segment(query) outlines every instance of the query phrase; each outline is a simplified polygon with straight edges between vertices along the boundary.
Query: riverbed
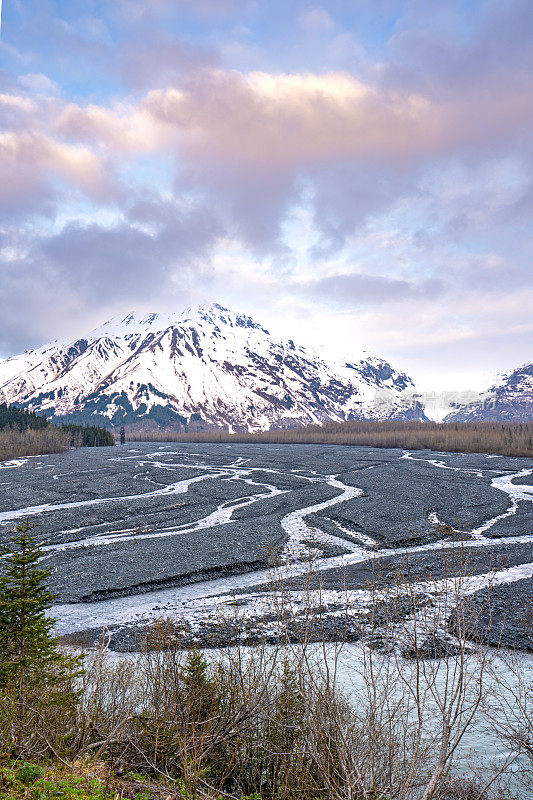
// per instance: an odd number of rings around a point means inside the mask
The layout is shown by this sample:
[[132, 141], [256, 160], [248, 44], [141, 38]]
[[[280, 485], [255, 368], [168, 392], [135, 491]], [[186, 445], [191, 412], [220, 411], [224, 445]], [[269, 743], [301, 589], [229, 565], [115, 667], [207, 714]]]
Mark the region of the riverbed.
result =
[[[409, 584], [426, 597], [434, 598], [460, 577], [462, 593], [479, 605], [489, 588], [500, 639], [510, 647], [533, 648], [526, 609], [533, 606], [533, 460], [497, 456], [313, 445], [187, 444], [132, 443], [112, 448], [78, 449], [61, 454], [20, 459], [0, 465], [0, 543], [6, 543], [24, 517], [36, 523], [35, 533], [44, 550], [42, 565], [51, 568], [50, 584], [58, 599], [53, 611], [60, 635], [111, 628], [116, 649], [134, 648], [137, 632], [161, 617], [183, 620], [190, 640], [210, 645], [209, 630], [235, 637], [243, 629], [250, 641], [271, 629], [273, 587], [282, 588], [295, 618], [311, 605], [320, 609], [324, 638], [360, 638], [359, 618], [367, 614], [369, 601], [395, 581], [409, 563]], [[354, 618], [348, 629], [337, 622], [348, 613]]]

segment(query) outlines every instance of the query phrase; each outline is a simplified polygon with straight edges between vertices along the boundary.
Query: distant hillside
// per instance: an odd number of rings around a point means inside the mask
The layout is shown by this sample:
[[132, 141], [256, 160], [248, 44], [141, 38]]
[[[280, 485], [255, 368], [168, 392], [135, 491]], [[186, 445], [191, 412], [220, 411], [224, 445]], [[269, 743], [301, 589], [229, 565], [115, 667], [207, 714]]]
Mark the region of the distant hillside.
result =
[[308, 425], [361, 420], [383, 421], [398, 420], [461, 422], [466, 421], [533, 421], [533, 364], [524, 365], [505, 376], [487, 392], [471, 395], [458, 393], [455, 401], [450, 400], [451, 392], [442, 392], [443, 401], [435, 406], [436, 397], [418, 393], [411, 378], [381, 358], [362, 351], [341, 362], [327, 359], [317, 350], [275, 337], [253, 318], [213, 304], [170, 314], [129, 314], [123, 318], [113, 318], [95, 330], [69, 342], [55, 342], [0, 362], [0, 401], [44, 415], [58, 424], [67, 423], [117, 428], [124, 424], [131, 433], [154, 430], [197, 431], [213, 429], [248, 432], [304, 427]]
[[533, 364], [525, 364], [511, 372], [503, 375], [499, 382], [493, 386], [477, 401], [471, 404], [459, 407], [446, 416], [446, 421], [457, 422], [482, 420], [489, 421], [520, 422], [533, 421]]

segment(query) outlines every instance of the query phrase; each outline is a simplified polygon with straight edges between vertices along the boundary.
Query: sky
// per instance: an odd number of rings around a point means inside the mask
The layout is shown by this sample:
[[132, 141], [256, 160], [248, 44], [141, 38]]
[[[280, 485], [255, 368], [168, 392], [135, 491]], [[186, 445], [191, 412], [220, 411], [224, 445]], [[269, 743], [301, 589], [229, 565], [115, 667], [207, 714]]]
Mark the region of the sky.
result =
[[533, 360], [533, 276], [531, 243], [533, 196], [533, 3], [529, 0], [329, 0], [319, 3], [266, 0], [3, 0], [0, 51], [0, 354], [4, 358], [57, 338], [76, 338], [118, 313], [180, 310], [191, 305], [215, 302], [254, 317], [277, 335], [322, 348], [340, 358], [368, 349], [408, 372], [422, 389], [482, 389], [499, 373]]

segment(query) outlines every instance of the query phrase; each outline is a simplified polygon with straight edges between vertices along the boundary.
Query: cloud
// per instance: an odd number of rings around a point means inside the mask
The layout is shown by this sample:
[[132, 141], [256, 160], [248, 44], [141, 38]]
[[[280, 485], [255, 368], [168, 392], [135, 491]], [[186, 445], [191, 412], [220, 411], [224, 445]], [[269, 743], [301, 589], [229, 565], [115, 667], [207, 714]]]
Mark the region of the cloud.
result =
[[351, 273], [353, 274], [339, 274], [330, 276], [304, 284], [301, 288], [305, 291], [319, 297], [333, 300], [344, 306], [364, 307], [370, 305], [380, 305], [394, 303], [407, 300], [416, 301], [434, 299], [442, 295], [445, 290], [444, 282], [436, 278], [423, 280], [418, 282], [365, 274]]
[[130, 21], [137, 21], [163, 14], [189, 15], [194, 17], [215, 19], [224, 17], [234, 12], [245, 4], [246, 0], [151, 0], [147, 2], [143, 0], [115, 0], [123, 15]]
[[0, 207], [6, 215], [21, 210], [35, 209], [38, 202], [55, 195], [57, 191], [53, 184], [54, 178], [60, 178], [76, 186], [90, 197], [98, 200], [108, 196], [112, 189], [102, 164], [96, 154], [86, 147], [62, 143], [51, 137], [39, 133], [7, 132], [0, 134], [0, 169], [3, 179], [0, 185]]
[[463, 96], [435, 101], [421, 94], [377, 89], [342, 72], [323, 75], [247, 73], [214, 70], [202, 74], [197, 82], [165, 91], [157, 90], [149, 93], [141, 106], [156, 120], [172, 128], [179, 137], [182, 152], [192, 157], [230, 158], [246, 163], [274, 164], [292, 167], [309, 164], [368, 158], [397, 162], [450, 152], [457, 148], [474, 146], [510, 134], [533, 119], [533, 101], [525, 86], [507, 87], [507, 91], [492, 98]]
[[68, 103], [59, 109], [52, 123], [55, 135], [63, 140], [79, 142], [100, 152], [117, 159], [157, 152], [171, 149], [173, 137], [142, 108], [134, 105], [121, 103], [111, 107], [92, 104], [82, 107], [74, 103]]
[[246, 164], [276, 165], [290, 168], [317, 161], [349, 159], [364, 156], [398, 157], [413, 148], [412, 138], [426, 121], [429, 114], [423, 97], [409, 96], [379, 95], [370, 87], [346, 74], [336, 73], [326, 75], [243, 73], [213, 70], [195, 84], [171, 90], [150, 92], [142, 105], [153, 118], [174, 129], [180, 137], [181, 149], [185, 156], [197, 157], [201, 154], [214, 159], [233, 159]]
[[[417, 336], [426, 342], [472, 341], [470, 323], [480, 302], [493, 310], [480, 318], [479, 328], [488, 339], [491, 323], [501, 332], [510, 321], [522, 324], [529, 310], [506, 298], [531, 284], [530, 257], [527, 247], [533, 204], [532, 16], [529, 0], [482, 0], [478, 3], [410, 1], [293, 3], [229, 0], [123, 0], [32, 3], [18, 6], [19, 20], [1, 46], [13, 73], [0, 72], [0, 168], [3, 180], [0, 187], [3, 325], [13, 348], [52, 335], [58, 323], [53, 298], [62, 300], [61, 319], [84, 320], [104, 306], [163, 305], [170, 298], [200, 295], [208, 300], [248, 302], [260, 315], [262, 304], [284, 317], [296, 314], [308, 325], [310, 309], [331, 309], [363, 337], [374, 338], [379, 349], [397, 346], [399, 326], [410, 328], [397, 350], [415, 347]], [[25, 293], [31, 320], [28, 326], [9, 309], [22, 306]]]
[[216, 240], [223, 232], [218, 219], [207, 209], [182, 210], [172, 204], [147, 200], [133, 204], [127, 219], [108, 227], [96, 224], [68, 223], [59, 234], [37, 241], [37, 251], [63, 283], [88, 301], [96, 301], [105, 293], [108, 298], [113, 300], [155, 297], [159, 298], [176, 282], [185, 282], [202, 271], [209, 271], [209, 253]]
[[397, 22], [395, 32], [388, 44], [386, 60], [380, 64], [379, 69], [382, 81], [389, 86], [408, 86], [412, 89], [438, 96], [445, 92], [463, 93], [483, 89], [501, 92], [506, 88], [528, 83], [533, 69], [531, 42], [533, 34], [533, 17], [529, 0], [490, 0], [480, 3], [477, 12], [469, 11], [466, 4], [452, 0], [443, 4], [428, 3], [424, 0], [414, 0]]
[[218, 238], [225, 233], [220, 221], [211, 210], [203, 207], [190, 208], [148, 196], [131, 203], [124, 218], [108, 225], [94, 223], [70, 222], [54, 235], [35, 235], [32, 239], [24, 232], [0, 229], [0, 263], [2, 267], [0, 301], [5, 311], [1, 326], [0, 352], [9, 353], [37, 345], [66, 329], [79, 332], [79, 320], [90, 318], [97, 325], [102, 308], [122, 309], [150, 304], [157, 308], [175, 302], [179, 307], [190, 302], [191, 294], [211, 280], [210, 256]]
[[125, 85], [135, 91], [149, 89], [154, 87], [163, 88], [174, 86], [186, 77], [205, 68], [217, 66], [219, 62], [219, 56], [213, 48], [203, 47], [182, 39], [177, 36], [148, 29], [140, 40], [130, 40], [125, 43], [118, 58], [119, 70]]
[[[40, 263], [33, 263], [25, 252], [20, 258], [1, 259], [2, 277], [0, 284], [0, 301], [3, 310], [0, 331], [0, 353], [8, 356], [15, 353], [19, 353], [31, 347], [36, 347], [60, 334], [59, 327], [62, 313], [69, 316], [81, 310], [73, 305], [67, 292], [63, 290], [60, 304], [56, 284], [44, 265]], [[50, 322], [53, 313], [58, 323], [58, 329], [52, 333]]]
[[[488, 153], [505, 142], [516, 140], [525, 124], [533, 119], [533, 107], [522, 86], [490, 98], [459, 95], [437, 101], [416, 93], [378, 88], [341, 71], [326, 74], [241, 72], [212, 67], [200, 59], [201, 68], [191, 69], [189, 61], [197, 56], [177, 50], [161, 80], [179, 81], [175, 87], [149, 91], [140, 101], [110, 105], [66, 103], [56, 111], [50, 125], [55, 136], [72, 147], [83, 147], [108, 165], [153, 154], [173, 155], [176, 165], [175, 190], [211, 198], [226, 213], [226, 224], [259, 252], [280, 252], [283, 221], [305, 187], [314, 196], [315, 222], [330, 247], [342, 246], [348, 234], [369, 215], [384, 210], [402, 195], [416, 193], [421, 171], [431, 159], [444, 159], [459, 152]], [[158, 75], [163, 63], [148, 44], [146, 52], [140, 49], [140, 65], [145, 54]]]
[[322, 34], [326, 32], [330, 33], [335, 30], [335, 24], [331, 16], [326, 9], [319, 6], [313, 6], [303, 10], [299, 16], [299, 22], [303, 30], [307, 33], [316, 34]]
[[18, 83], [26, 90], [37, 95], [49, 95], [59, 93], [59, 88], [57, 84], [44, 74], [38, 73], [29, 73], [21, 76], [18, 80]]

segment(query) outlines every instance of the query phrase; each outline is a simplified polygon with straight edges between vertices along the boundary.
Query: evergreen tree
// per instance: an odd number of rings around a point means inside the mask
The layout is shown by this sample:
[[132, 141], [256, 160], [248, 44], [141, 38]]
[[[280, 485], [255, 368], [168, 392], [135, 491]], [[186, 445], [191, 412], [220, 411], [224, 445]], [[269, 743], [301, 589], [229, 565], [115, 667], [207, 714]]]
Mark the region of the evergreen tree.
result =
[[87, 447], [114, 446], [115, 442], [113, 434], [108, 430], [104, 428], [96, 426], [83, 426], [75, 424], [61, 425], [61, 429], [70, 433], [71, 437], [71, 447]]
[[17, 534], [14, 538], [3, 565], [3, 573], [0, 577], [0, 688], [5, 699], [12, 708], [12, 732], [14, 751], [21, 752], [27, 728], [36, 715], [43, 720], [42, 710], [47, 707], [62, 708], [72, 707], [77, 696], [73, 689], [75, 679], [80, 673], [80, 660], [59, 652], [53, 632], [55, 620], [46, 615], [56, 597], [48, 589], [46, 583], [51, 571], [39, 568], [38, 561], [42, 552], [31, 532], [35, 525], [27, 520], [16, 527]]
[[120, 443], [121, 445], [125, 444], [126, 439], [125, 434], [125, 430], [124, 426], [121, 426], [120, 431]]
[[28, 429], [42, 429], [48, 427], [49, 423], [46, 417], [37, 415], [33, 412], [24, 411], [14, 406], [9, 406], [4, 403], [0, 403], [0, 429], [8, 427], [13, 429], [22, 431]]

